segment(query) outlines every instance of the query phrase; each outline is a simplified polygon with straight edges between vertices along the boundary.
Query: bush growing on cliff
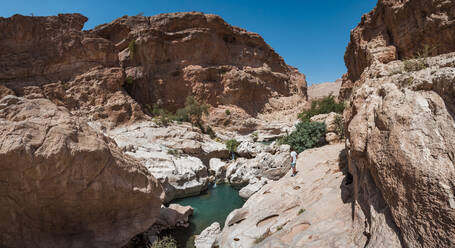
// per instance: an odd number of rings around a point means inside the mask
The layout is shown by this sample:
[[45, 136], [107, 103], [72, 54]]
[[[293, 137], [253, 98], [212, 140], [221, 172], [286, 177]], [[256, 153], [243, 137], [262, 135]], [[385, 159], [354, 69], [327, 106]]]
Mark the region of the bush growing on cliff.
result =
[[164, 237], [158, 240], [157, 240], [151, 244], [147, 245], [147, 248], [177, 248], [177, 242], [173, 239], [169, 237]]
[[234, 139], [230, 139], [230, 140], [225, 141], [225, 144], [229, 152], [232, 156], [232, 159], [235, 159], [235, 154], [237, 150], [237, 148], [240, 144], [240, 142], [238, 142], [238, 141]]
[[321, 99], [313, 101], [310, 109], [302, 111], [299, 115], [298, 117], [304, 122], [306, 122], [310, 121], [310, 118], [317, 115], [322, 114], [327, 114], [331, 112], [342, 113], [344, 110], [344, 104], [342, 103], [337, 103], [335, 100], [334, 96], [330, 95]]
[[279, 144], [286, 144], [290, 145], [292, 149], [299, 153], [307, 149], [320, 146], [324, 144], [325, 140], [326, 126], [324, 123], [314, 122], [302, 122], [297, 124], [296, 129], [297, 130], [279, 140]]
[[[172, 121], [183, 122], [190, 122], [197, 125], [199, 127], [205, 132], [205, 130], [200, 123], [201, 118], [203, 114], [208, 114], [208, 105], [202, 104], [198, 104], [196, 100], [192, 96], [188, 96], [186, 100], [185, 107], [177, 110], [175, 114], [172, 113], [162, 108], [158, 104], [154, 104], [152, 108], [151, 106], [146, 104], [146, 106], [149, 111], [151, 115], [159, 118], [159, 122], [158, 124], [166, 126]], [[210, 135], [215, 134], [211, 128], [208, 128], [207, 133]]]
[[208, 105], [204, 104], [200, 104], [195, 100], [193, 96], [188, 96], [185, 103], [185, 107], [177, 110], [176, 115], [176, 120], [179, 121], [193, 122], [198, 123], [200, 120], [203, 114], [208, 114]]
[[238, 141], [234, 139], [230, 139], [225, 142], [227, 148], [229, 152], [236, 152], [237, 150], [237, 148], [240, 143], [239, 141], [238, 143]]

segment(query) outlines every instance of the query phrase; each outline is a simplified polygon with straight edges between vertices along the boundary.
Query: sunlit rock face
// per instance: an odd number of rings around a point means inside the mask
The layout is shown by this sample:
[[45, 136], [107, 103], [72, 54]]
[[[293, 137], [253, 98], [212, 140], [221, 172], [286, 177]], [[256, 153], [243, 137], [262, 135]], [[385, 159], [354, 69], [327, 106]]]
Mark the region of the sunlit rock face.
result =
[[230, 106], [239, 110], [244, 116], [233, 115], [231, 123], [235, 123], [247, 117], [255, 117], [261, 113], [285, 108], [276, 103], [282, 98], [298, 97], [291, 101], [304, 102], [306, 98], [306, 77], [290, 66], [257, 34], [230, 25], [218, 16], [196, 12], [164, 14], [150, 17], [136, 16], [125, 16], [91, 30], [81, 31], [87, 18], [79, 14], [67, 14], [45, 17], [31, 17], [16, 15], [9, 18], [0, 18], [0, 29], [3, 35], [0, 39], [0, 96], [12, 94], [29, 98], [47, 98], [59, 105], [65, 106], [73, 113], [103, 122], [103, 127], [110, 128], [144, 119], [153, 105], [173, 111], [183, 106], [187, 96], [194, 96], [199, 103], [207, 103], [215, 107]]
[[66, 108], [57, 106], [47, 99], [36, 99], [30, 100], [13, 96], [6, 96], [0, 102], [0, 185], [0, 247], [120, 247], [136, 234], [144, 231], [154, 223], [159, 213], [163, 196], [161, 185], [139, 161], [122, 153], [115, 142], [90, 127], [81, 119], [72, 115]]
[[[417, 60], [404, 62], [396, 61], [386, 65], [378, 63], [371, 66], [361, 75], [362, 84], [352, 94], [350, 104], [345, 112], [346, 126], [348, 131], [347, 147], [349, 151], [350, 170], [354, 178], [358, 226], [368, 224], [364, 229], [372, 237], [378, 237], [377, 229], [386, 227], [394, 231], [392, 237], [407, 247], [453, 247], [455, 240], [455, 233], [452, 227], [455, 222], [453, 192], [453, 182], [455, 174], [453, 151], [455, 144], [452, 138], [455, 134], [453, 94], [453, 85], [455, 81], [455, 53], [425, 58], [423, 68], [413, 71], [406, 71], [406, 63], [421, 63]], [[385, 215], [387, 222], [378, 226], [377, 217]]]
[[165, 14], [149, 17], [122, 17], [110, 23], [96, 27], [91, 32], [112, 41], [118, 49], [120, 62], [128, 74], [135, 82], [130, 91], [139, 102], [151, 104], [158, 103], [171, 110], [183, 106], [186, 96], [193, 95], [199, 101], [208, 103], [214, 106], [223, 105], [236, 105], [253, 115], [262, 111], [269, 98], [297, 94], [306, 97], [306, 78], [295, 69], [285, 64], [284, 60], [257, 34], [229, 25], [219, 16], [194, 12]]
[[363, 15], [360, 23], [355, 29], [351, 31], [351, 40], [348, 46], [344, 57], [348, 72], [343, 78], [343, 82], [340, 94], [340, 99], [348, 99], [354, 83], [359, 80], [361, 75], [364, 70], [375, 62], [386, 63], [396, 60], [402, 60], [419, 56], [433, 56], [453, 52], [455, 51], [455, 1], [423, 0], [380, 0], [374, 10], [367, 14]]

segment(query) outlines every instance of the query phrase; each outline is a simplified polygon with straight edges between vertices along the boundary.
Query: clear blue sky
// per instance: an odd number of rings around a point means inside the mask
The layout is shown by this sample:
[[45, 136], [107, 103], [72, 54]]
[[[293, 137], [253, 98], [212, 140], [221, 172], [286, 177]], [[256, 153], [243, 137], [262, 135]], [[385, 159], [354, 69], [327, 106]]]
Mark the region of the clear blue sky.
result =
[[89, 29], [99, 24], [109, 22], [123, 15], [135, 15], [141, 12], [148, 16], [161, 13], [185, 11], [200, 11], [219, 15], [229, 23], [260, 34], [285, 60], [289, 64], [296, 67], [307, 76], [309, 84], [337, 80], [346, 70], [343, 59], [344, 52], [349, 40], [350, 32], [360, 21], [361, 15], [373, 9], [378, 0], [283, 0], [279, 1], [261, 0], [142, 0], [16, 0], [2, 2], [0, 10], [0, 16], [7, 17], [17, 13], [27, 15], [32, 13], [36, 16], [51, 15], [76, 12], [86, 15], [89, 19], [84, 28]]

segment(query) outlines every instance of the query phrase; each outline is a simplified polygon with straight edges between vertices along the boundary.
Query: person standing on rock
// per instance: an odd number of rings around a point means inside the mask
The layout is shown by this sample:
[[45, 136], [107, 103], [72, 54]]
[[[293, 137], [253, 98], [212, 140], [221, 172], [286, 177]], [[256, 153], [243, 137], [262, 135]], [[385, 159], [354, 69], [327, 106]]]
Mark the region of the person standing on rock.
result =
[[292, 161], [291, 163], [292, 173], [291, 177], [294, 177], [296, 174], [297, 173], [296, 168], [297, 153], [293, 150], [291, 152]]

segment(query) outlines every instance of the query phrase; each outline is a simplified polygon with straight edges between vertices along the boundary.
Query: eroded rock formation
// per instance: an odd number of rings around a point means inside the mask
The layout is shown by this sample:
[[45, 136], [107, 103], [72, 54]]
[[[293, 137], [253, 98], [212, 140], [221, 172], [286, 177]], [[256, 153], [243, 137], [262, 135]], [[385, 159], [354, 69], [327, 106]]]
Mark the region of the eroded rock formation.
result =
[[29, 100], [13, 96], [7, 96], [0, 100], [0, 198], [0, 246], [15, 247], [119, 247], [128, 242], [131, 237], [147, 229], [155, 220], [159, 213], [163, 196], [161, 186], [140, 162], [122, 153], [114, 141], [97, 132], [87, 125], [84, 120], [71, 115], [67, 109], [57, 106], [47, 99], [39, 99]]
[[396, 60], [402, 60], [412, 58], [416, 56], [432, 56], [451, 52], [455, 51], [455, 2], [450, 0], [448, 1], [432, 0], [379, 0], [375, 9], [371, 12], [362, 16], [361, 22], [351, 33], [351, 40], [347, 48], [345, 56], [345, 62], [349, 72], [343, 78], [343, 83], [340, 95], [341, 99], [348, 99], [354, 83], [359, 80], [361, 75], [364, 70], [375, 62], [386, 63]]
[[[292, 178], [290, 172], [284, 177], [277, 181], [266, 184], [258, 192], [251, 196], [242, 208], [232, 211], [227, 218], [222, 231], [216, 238], [219, 247], [227, 248], [232, 247], [268, 247], [272, 248], [287, 247], [363, 247], [359, 242], [357, 246], [352, 235], [351, 216], [351, 186], [344, 175], [347, 166], [343, 143], [307, 150], [300, 154], [297, 164], [298, 175]], [[213, 245], [208, 247], [217, 247]]]
[[[455, 207], [453, 182], [455, 174], [453, 153], [455, 146], [452, 137], [455, 133], [455, 122], [453, 118], [453, 85], [455, 81], [455, 53], [425, 59], [425, 69], [406, 72], [404, 62], [398, 61], [387, 64], [374, 64], [362, 74], [362, 85], [353, 93], [351, 103], [345, 114], [347, 122], [350, 170], [354, 177], [356, 202], [355, 209], [357, 224], [364, 226], [373, 245], [378, 240], [394, 240], [395, 246], [402, 245], [406, 247], [451, 247], [455, 245], [454, 212]], [[385, 238], [384, 230], [391, 234]], [[369, 77], [372, 75], [381, 75], [378, 77]]]
[[29, 98], [45, 97], [60, 105], [66, 106], [71, 112], [86, 116], [92, 120], [100, 120], [107, 129], [146, 118], [143, 112], [149, 112], [154, 104], [172, 111], [183, 106], [186, 97], [192, 95], [199, 101], [214, 106], [228, 105], [238, 108], [248, 116], [256, 116], [260, 113], [274, 109], [276, 104], [270, 104], [271, 99], [296, 96], [304, 100], [306, 96], [306, 78], [294, 68], [286, 65], [284, 61], [259, 35], [230, 25], [216, 15], [208, 15], [197, 12], [156, 15], [152, 17], [126, 16], [88, 31], [81, 30], [87, 18], [79, 14], [65, 14], [47, 17], [29, 17], [18, 15], [8, 18], [0, 18], [0, 28], [3, 32], [0, 38], [0, 96], [12, 93]]
[[349, 169], [353, 176], [354, 192], [353, 214], [355, 228], [363, 227], [365, 235], [369, 247], [451, 247], [455, 246], [454, 185], [454, 144], [451, 137], [455, 134], [453, 87], [455, 80], [455, 54], [449, 52], [455, 51], [454, 1], [430, 1], [416, 0], [410, 1], [386, 0], [378, 2], [378, 6], [370, 13], [364, 16], [360, 24], [351, 34], [351, 41], [344, 56], [349, 71], [343, 78], [341, 97], [349, 102], [344, 114], [347, 136], [346, 144], [348, 149]]
[[133, 82], [129, 90], [136, 100], [145, 104], [152, 104], [156, 103], [171, 110], [182, 107], [186, 96], [193, 95], [198, 101], [208, 103], [214, 106], [223, 105], [237, 105], [252, 115], [259, 113], [271, 97], [288, 96], [295, 94], [306, 96], [306, 78], [295, 69], [285, 64], [284, 60], [257, 34], [249, 32], [243, 29], [231, 26], [218, 16], [193, 12], [190, 13], [181, 13], [163, 14], [151, 17], [122, 17], [110, 23], [96, 27], [91, 32], [112, 41], [118, 49], [120, 62]]

